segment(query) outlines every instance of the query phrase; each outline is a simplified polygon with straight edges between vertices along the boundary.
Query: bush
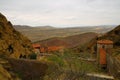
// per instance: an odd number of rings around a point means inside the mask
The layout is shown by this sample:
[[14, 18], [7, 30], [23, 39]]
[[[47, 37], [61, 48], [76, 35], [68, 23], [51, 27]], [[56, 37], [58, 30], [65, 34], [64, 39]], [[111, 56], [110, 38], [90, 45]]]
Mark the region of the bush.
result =
[[33, 52], [30, 56], [30, 59], [36, 59], [37, 57], [38, 56], [34, 53]]

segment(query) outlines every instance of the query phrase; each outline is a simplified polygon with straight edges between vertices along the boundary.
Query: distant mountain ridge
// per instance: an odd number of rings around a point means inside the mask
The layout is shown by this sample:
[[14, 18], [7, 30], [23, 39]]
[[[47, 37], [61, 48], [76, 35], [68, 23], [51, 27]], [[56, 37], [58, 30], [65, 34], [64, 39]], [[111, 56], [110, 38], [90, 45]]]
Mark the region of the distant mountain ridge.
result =
[[13, 27], [18, 28], [16, 27], [20, 28], [21, 26], [21, 30], [23, 28], [52, 28], [65, 29], [69, 29], [70, 27], [70, 29], [74, 28], [72, 29], [77, 28], [99, 28], [97, 27], [105, 28], [109, 28], [107, 27], [111, 28], [116, 26], [118, 25], [104, 25], [92, 26], [79, 26], [67, 27], [56, 27], [47, 25], [45, 26], [35, 26], [23, 25], [13, 25]]
[[19, 28], [23, 29], [21, 28], [27, 28], [25, 29], [30, 28], [46, 28], [47, 29], [54, 28], [56, 27], [48, 26], [35, 26], [23, 25], [14, 25], [14, 29], [15, 27], [16, 29]]
[[111, 25], [113, 26], [100, 26], [86, 27], [77, 27], [63, 28], [57, 28], [49, 26], [43, 26], [33, 27], [29, 26], [28, 28], [28, 26], [20, 25], [18, 26], [14, 25], [14, 28], [19, 31], [24, 35], [28, 37], [32, 42], [34, 42], [47, 39], [57, 37], [65, 37], [69, 36], [76, 35], [88, 32], [103, 33], [105, 33], [113, 29], [115, 26]]

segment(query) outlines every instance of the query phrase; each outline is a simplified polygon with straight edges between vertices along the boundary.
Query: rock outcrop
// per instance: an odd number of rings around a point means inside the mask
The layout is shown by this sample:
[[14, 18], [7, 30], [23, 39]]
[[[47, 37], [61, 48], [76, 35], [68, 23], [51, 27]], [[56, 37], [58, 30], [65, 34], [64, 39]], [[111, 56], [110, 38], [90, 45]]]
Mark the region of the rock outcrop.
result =
[[19, 58], [20, 56], [21, 55], [25, 57], [25, 58], [29, 57], [27, 56], [33, 52], [33, 49], [31, 45], [31, 41], [26, 37], [24, 36], [13, 28], [13, 26], [10, 21], [7, 20], [5, 16], [0, 13], [0, 54], [1, 58], [2, 56], [6, 57]]

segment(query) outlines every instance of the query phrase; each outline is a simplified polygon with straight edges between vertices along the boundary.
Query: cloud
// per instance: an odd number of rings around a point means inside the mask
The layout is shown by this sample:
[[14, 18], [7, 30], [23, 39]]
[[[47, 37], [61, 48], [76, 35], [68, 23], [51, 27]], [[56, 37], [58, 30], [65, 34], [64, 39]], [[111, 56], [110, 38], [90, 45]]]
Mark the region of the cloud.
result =
[[120, 0], [9, 0], [11, 1], [5, 0], [1, 0], [0, 3], [1, 7], [0, 8], [1, 12], [6, 15], [9, 20], [12, 21], [13, 24], [26, 24], [34, 26], [47, 25], [51, 25], [59, 27], [60, 26], [76, 26], [81, 25], [79, 26], [86, 25], [91, 25], [114, 24], [119, 24], [120, 20], [119, 13], [120, 15]]

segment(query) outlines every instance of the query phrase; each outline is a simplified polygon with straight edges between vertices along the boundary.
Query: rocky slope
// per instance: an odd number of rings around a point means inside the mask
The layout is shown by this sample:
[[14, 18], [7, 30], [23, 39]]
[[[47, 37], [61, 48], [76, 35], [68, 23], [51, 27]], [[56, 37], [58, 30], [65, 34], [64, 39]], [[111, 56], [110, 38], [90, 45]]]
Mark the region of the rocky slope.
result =
[[31, 55], [33, 48], [32, 50], [31, 41], [24, 36], [13, 28], [13, 26], [10, 21], [7, 20], [5, 16], [0, 13], [0, 57], [4, 56], [5, 57], [19, 58], [20, 55], [26, 56], [27, 57], [30, 53]]

